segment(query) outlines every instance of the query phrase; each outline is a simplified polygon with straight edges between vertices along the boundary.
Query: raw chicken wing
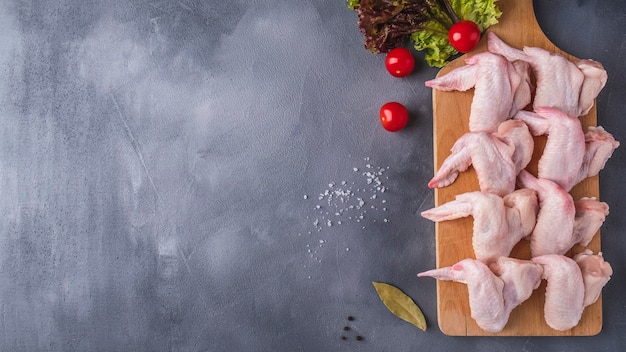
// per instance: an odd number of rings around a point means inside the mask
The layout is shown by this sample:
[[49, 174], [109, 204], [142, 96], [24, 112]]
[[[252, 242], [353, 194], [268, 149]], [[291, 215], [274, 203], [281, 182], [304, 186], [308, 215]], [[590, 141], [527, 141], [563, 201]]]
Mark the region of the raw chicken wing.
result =
[[445, 159], [440, 168], [427, 185], [431, 188], [439, 188], [448, 186], [455, 181], [459, 173], [468, 169], [471, 164], [476, 171], [481, 191], [492, 193], [503, 196], [514, 191], [515, 187], [515, 178], [521, 169], [526, 167], [532, 156], [534, 142], [526, 124], [515, 120], [507, 120], [500, 125], [497, 133], [477, 132], [469, 132], [460, 137], [452, 147], [451, 154]]
[[441, 77], [424, 82], [426, 86], [443, 91], [465, 91], [473, 87], [474, 92], [469, 119], [469, 130], [473, 132], [480, 131], [492, 132], [496, 130], [499, 124], [512, 116], [520, 109], [529, 104], [531, 99], [530, 91], [529, 66], [521, 64], [515, 66], [502, 56], [488, 52], [484, 52], [465, 59], [466, 65], [458, 68]]
[[590, 111], [593, 106], [595, 99], [606, 84], [608, 77], [607, 73], [603, 67], [602, 64], [596, 61], [587, 59], [584, 59], [577, 62], [576, 65], [584, 75], [584, 78], [580, 93], [579, 104], [580, 115], [585, 115]]
[[588, 177], [597, 175], [603, 168], [619, 144], [612, 136], [601, 127], [590, 126], [587, 132], [583, 133], [579, 118], [568, 115], [557, 109], [545, 107], [538, 107], [535, 112], [521, 111], [514, 118], [525, 122], [534, 136], [548, 134], [547, 142], [538, 164], [538, 177], [554, 181], [568, 192], [577, 184]]
[[[524, 47], [522, 51], [511, 47], [504, 43], [494, 32], [488, 32], [488, 50], [493, 53], [502, 55], [510, 61], [522, 60], [529, 63], [534, 73], [536, 80], [536, 90], [533, 103], [533, 107], [547, 106], [559, 109], [570, 115], [579, 116], [582, 111], [579, 102], [585, 76], [576, 65], [561, 55], [536, 47]], [[584, 104], [588, 104], [589, 96], [598, 88], [593, 88], [594, 84], [587, 85]]]
[[585, 307], [596, 302], [600, 295], [602, 289], [610, 279], [613, 272], [611, 265], [607, 262], [604, 259], [601, 252], [594, 256], [591, 250], [588, 249], [574, 256], [573, 258], [580, 268], [585, 289], [584, 302]]
[[536, 136], [547, 134], [547, 142], [538, 164], [538, 177], [550, 180], [558, 184], [568, 192], [577, 182], [585, 153], [585, 138], [579, 118], [568, 115], [557, 109], [544, 107], [538, 107], [535, 112], [521, 111], [514, 118], [523, 121], [527, 124], [532, 134]]
[[517, 259], [505, 257], [500, 257], [496, 262], [490, 265], [490, 269], [504, 282], [503, 294], [505, 307], [505, 311], [510, 312], [516, 307], [529, 298], [534, 290], [538, 288], [542, 279], [543, 270], [542, 266], [531, 261]]
[[512, 110], [510, 111], [509, 116], [514, 116], [516, 112], [523, 109], [531, 103], [532, 97], [532, 89], [534, 89], [531, 79], [530, 71], [530, 66], [527, 62], [523, 61], [513, 61], [512, 63], [515, 69], [522, 79], [522, 81], [515, 91]]
[[572, 237], [573, 244], [577, 243], [583, 246], [587, 246], [591, 241], [598, 230], [601, 227], [609, 213], [609, 207], [607, 203], [599, 201], [592, 197], [584, 197], [574, 202], [575, 210], [575, 216], [574, 227]]
[[543, 266], [543, 278], [547, 280], [544, 308], [544, 317], [547, 324], [552, 328], [556, 330], [562, 331], [570, 329], [577, 325], [582, 315], [585, 292], [582, 275], [578, 265], [574, 260], [561, 255], [552, 254], [535, 257], [530, 260]]
[[466, 284], [468, 288], [471, 316], [483, 330], [490, 332], [500, 332], [506, 325], [512, 310], [531, 296], [533, 290], [539, 286], [542, 276], [543, 268], [539, 265], [529, 261], [501, 257], [492, 266], [496, 273], [479, 260], [465, 259], [452, 266], [427, 271], [418, 274], [419, 277], [429, 276], [439, 280], [453, 281]]
[[600, 126], [589, 126], [587, 131], [585, 134], [585, 155], [577, 179], [573, 181], [576, 184], [588, 177], [597, 175], [604, 167], [609, 158], [611, 157], [615, 149], [619, 147], [620, 143], [614, 139], [612, 135], [604, 130], [604, 128]]
[[424, 272], [418, 274], [419, 277], [429, 276], [439, 280], [452, 281], [466, 284], [468, 288], [471, 316], [482, 329], [489, 332], [498, 332], [502, 330], [507, 323], [509, 315], [505, 310], [505, 306], [503, 294], [504, 282], [499, 278], [483, 263], [477, 260], [471, 259], [464, 259], [450, 267], [435, 269]]
[[587, 245], [601, 226], [608, 212], [608, 205], [593, 198], [583, 198], [575, 202], [569, 193], [550, 180], [538, 179], [524, 169], [518, 176], [520, 186], [536, 190], [539, 201], [539, 210], [536, 223], [530, 238], [530, 249], [532, 257], [548, 254], [564, 254], [575, 244]]
[[536, 192], [530, 189], [520, 189], [502, 198], [497, 195], [484, 192], [470, 192], [458, 195], [455, 200], [449, 202], [421, 213], [422, 216], [436, 222], [456, 219], [469, 216], [473, 216], [473, 232], [472, 243], [476, 259], [486, 263], [495, 262], [499, 257], [508, 256], [515, 245], [523, 238], [527, 236], [532, 232], [538, 210], [538, 203]]

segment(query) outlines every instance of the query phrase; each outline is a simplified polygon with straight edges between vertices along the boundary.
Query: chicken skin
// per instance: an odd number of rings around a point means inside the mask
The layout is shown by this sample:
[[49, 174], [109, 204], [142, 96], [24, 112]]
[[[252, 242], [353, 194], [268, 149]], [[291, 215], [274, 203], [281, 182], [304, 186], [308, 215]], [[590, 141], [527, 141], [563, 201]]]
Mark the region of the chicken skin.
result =
[[529, 189], [519, 189], [503, 198], [497, 195], [484, 192], [470, 192], [458, 195], [455, 200], [425, 211], [420, 214], [426, 218], [436, 222], [451, 220], [469, 216], [473, 216], [473, 232], [472, 243], [476, 259], [488, 263], [494, 262], [502, 256], [509, 256], [514, 246], [523, 238], [529, 235], [533, 230], [538, 210], [538, 203], [536, 191]]
[[431, 188], [438, 188], [445, 187], [453, 183], [460, 173], [468, 169], [470, 165], [475, 169], [481, 191], [504, 196], [515, 191], [515, 179], [520, 170], [526, 167], [531, 159], [534, 146], [534, 142], [526, 124], [520, 121], [508, 120], [500, 124], [496, 133], [478, 132], [469, 132], [460, 137], [453, 146], [450, 155], [445, 159], [440, 168], [427, 185]]
[[557, 109], [544, 107], [537, 107], [535, 112], [521, 111], [514, 118], [526, 123], [534, 136], [544, 135], [548, 136], [547, 142], [538, 164], [538, 177], [555, 182], [568, 192], [579, 175], [585, 152], [585, 139], [580, 120], [576, 117], [568, 115]]
[[609, 207], [607, 203], [598, 201], [595, 197], [584, 197], [574, 202], [575, 210], [575, 217], [572, 241], [576, 241], [572, 245], [576, 243], [586, 247], [591, 241], [598, 230], [601, 227], [609, 213]]
[[465, 59], [466, 65], [458, 68], [441, 77], [424, 82], [426, 86], [443, 91], [464, 91], [474, 88], [474, 94], [471, 106], [469, 120], [469, 130], [473, 132], [483, 131], [494, 132], [500, 123], [513, 116], [516, 112], [531, 102], [529, 65], [520, 64], [514, 65], [501, 55], [484, 52]]
[[488, 36], [488, 50], [493, 53], [501, 55], [513, 62], [520, 60], [529, 63], [536, 80], [536, 90], [533, 104], [534, 108], [542, 106], [554, 107], [570, 115], [578, 117], [587, 113], [593, 105], [596, 97], [606, 84], [607, 78], [606, 72], [601, 64], [595, 61], [586, 59], [573, 63], [561, 55], [536, 47], [525, 47], [521, 50], [511, 47], [505, 43], [494, 33], [490, 32]]
[[490, 264], [490, 269], [504, 282], [503, 295], [504, 297], [505, 311], [510, 312], [516, 307], [528, 299], [532, 294], [534, 290], [538, 288], [542, 280], [543, 270], [542, 266], [531, 261], [505, 257], [500, 257], [495, 263]]
[[417, 277], [432, 277], [439, 280], [452, 281], [466, 284], [468, 288], [471, 316], [483, 330], [490, 332], [500, 332], [506, 325], [512, 310], [531, 296], [533, 290], [539, 286], [543, 270], [541, 266], [529, 261], [501, 257], [493, 264], [496, 274], [486, 265], [480, 261], [472, 259], [464, 259], [450, 267], [435, 269], [420, 273]]
[[613, 153], [620, 145], [620, 143], [614, 139], [614, 137], [600, 126], [589, 126], [585, 135], [585, 154], [578, 177], [572, 182], [576, 184], [588, 177], [597, 175], [604, 167], [606, 163]]
[[599, 297], [603, 287], [607, 284], [610, 279], [613, 272], [611, 265], [607, 262], [604, 259], [601, 252], [594, 256], [591, 250], [588, 249], [572, 257], [580, 268], [583, 280], [584, 288], [585, 292], [584, 297], [584, 305], [585, 307], [596, 302]]
[[543, 279], [547, 279], [544, 308], [544, 317], [547, 324], [552, 328], [559, 331], [564, 331], [572, 328], [577, 325], [581, 318], [584, 307], [584, 302], [585, 290], [581, 271], [577, 263], [573, 260], [565, 256], [552, 254], [532, 258], [531, 260], [536, 263], [542, 265], [543, 269]]
[[579, 108], [580, 112], [579, 115], [585, 115], [590, 111], [593, 106], [595, 99], [604, 87], [608, 79], [608, 75], [602, 64], [596, 61], [588, 59], [584, 59], [577, 62], [576, 65], [584, 75], [584, 78], [579, 99]]
[[530, 238], [530, 249], [532, 257], [548, 254], [564, 254], [575, 244], [587, 245], [601, 226], [608, 212], [608, 205], [593, 198], [584, 198], [575, 202], [569, 193], [550, 180], [538, 179], [524, 169], [518, 176], [520, 186], [536, 190], [539, 203], [539, 209], [535, 226]]
[[509, 314], [505, 311], [505, 306], [503, 293], [504, 287], [504, 282], [491, 271], [488, 266], [480, 261], [472, 259], [464, 259], [450, 267], [435, 269], [417, 274], [418, 277], [428, 276], [439, 280], [452, 281], [466, 284], [468, 288], [471, 316], [482, 329], [489, 332], [498, 332], [502, 330], [508, 321]]
[[606, 132], [602, 127], [589, 127], [587, 132], [583, 133], [582, 127], [578, 118], [564, 113], [557, 109], [545, 107], [537, 107], [535, 112], [521, 111], [514, 118], [523, 121], [527, 124], [532, 134], [536, 136], [547, 134], [547, 142], [538, 164], [538, 177], [545, 179], [549, 179], [560, 185], [564, 190], [569, 191], [577, 184], [588, 177], [597, 175], [619, 145], [610, 133]]

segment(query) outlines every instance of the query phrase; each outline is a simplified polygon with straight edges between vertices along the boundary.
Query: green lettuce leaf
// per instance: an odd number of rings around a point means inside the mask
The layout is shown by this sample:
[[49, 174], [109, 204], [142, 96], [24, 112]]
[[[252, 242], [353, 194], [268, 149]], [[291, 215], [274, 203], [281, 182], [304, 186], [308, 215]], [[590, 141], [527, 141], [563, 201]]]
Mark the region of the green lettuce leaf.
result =
[[426, 50], [425, 60], [428, 65], [432, 67], [443, 67], [450, 60], [448, 59], [459, 52], [450, 45], [447, 34], [447, 29], [437, 22], [432, 22], [427, 25], [427, 29], [418, 31], [411, 34], [410, 39], [413, 44], [415, 49], [419, 51]]
[[435, 67], [442, 67], [448, 62], [450, 58], [458, 53], [448, 41], [447, 32], [457, 18], [461, 20], [469, 20], [475, 22], [482, 31], [498, 22], [501, 12], [496, 5], [496, 0], [347, 0], [347, 7], [357, 12], [358, 16], [358, 25], [365, 38], [365, 48], [374, 53], [385, 53], [404, 44], [408, 37], [417, 51], [426, 50], [425, 59], [428, 65]]
[[490, 26], [498, 23], [498, 20], [502, 13], [496, 5], [496, 0], [448, 0], [451, 6], [460, 19], [472, 21], [477, 24], [482, 32]]
[[[449, 61], [449, 59], [458, 53], [449, 42], [447, 35], [448, 27], [441, 24], [441, 22], [432, 21], [427, 26], [411, 34], [410, 38], [416, 50], [426, 50], [425, 60], [430, 67], [444, 67]], [[453, 11], [460, 20], [468, 20], [472, 21], [478, 25], [482, 32], [490, 26], [496, 24], [502, 13], [496, 5], [496, 0], [448, 0]]]
[[351, 10], [355, 10], [355, 8], [359, 6], [360, 2], [360, 0], [347, 0], [347, 7]]

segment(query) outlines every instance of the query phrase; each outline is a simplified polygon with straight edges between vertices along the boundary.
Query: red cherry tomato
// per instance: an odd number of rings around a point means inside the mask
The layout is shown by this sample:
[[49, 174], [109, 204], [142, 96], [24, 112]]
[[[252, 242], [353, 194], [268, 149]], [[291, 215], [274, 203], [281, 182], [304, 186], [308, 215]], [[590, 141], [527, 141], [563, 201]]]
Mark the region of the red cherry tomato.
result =
[[470, 51], [475, 48], [478, 43], [480, 39], [480, 30], [478, 26], [473, 22], [464, 20], [456, 23], [451, 27], [448, 33], [448, 38], [452, 46], [457, 50], [462, 53], [466, 53]]
[[388, 102], [383, 105], [380, 110], [380, 120], [384, 128], [388, 131], [392, 132], [396, 132], [400, 130], [406, 126], [408, 122], [408, 112], [405, 106], [397, 102]]
[[393, 49], [387, 54], [385, 62], [387, 70], [392, 76], [397, 77], [405, 77], [409, 75], [412, 71], [414, 67], [415, 63], [414, 57], [411, 52], [407, 49], [402, 47], [398, 47]]

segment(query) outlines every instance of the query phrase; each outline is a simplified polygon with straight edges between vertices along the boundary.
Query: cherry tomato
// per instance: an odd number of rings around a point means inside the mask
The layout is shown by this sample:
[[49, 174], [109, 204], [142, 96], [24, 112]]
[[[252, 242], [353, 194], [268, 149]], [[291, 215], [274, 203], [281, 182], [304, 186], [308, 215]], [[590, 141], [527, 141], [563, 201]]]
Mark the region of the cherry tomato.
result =
[[383, 105], [380, 110], [380, 120], [384, 128], [388, 131], [392, 132], [396, 132], [400, 130], [406, 126], [408, 122], [408, 112], [405, 106], [397, 102], [388, 102]]
[[452, 46], [457, 50], [462, 53], [466, 53], [470, 51], [475, 48], [478, 43], [480, 39], [480, 30], [478, 26], [473, 22], [464, 20], [456, 23], [451, 27], [448, 33], [448, 38]]
[[411, 52], [407, 49], [402, 47], [398, 47], [393, 49], [387, 54], [385, 62], [387, 70], [392, 76], [397, 77], [405, 77], [409, 75], [412, 71], [414, 67], [415, 63], [414, 57]]

